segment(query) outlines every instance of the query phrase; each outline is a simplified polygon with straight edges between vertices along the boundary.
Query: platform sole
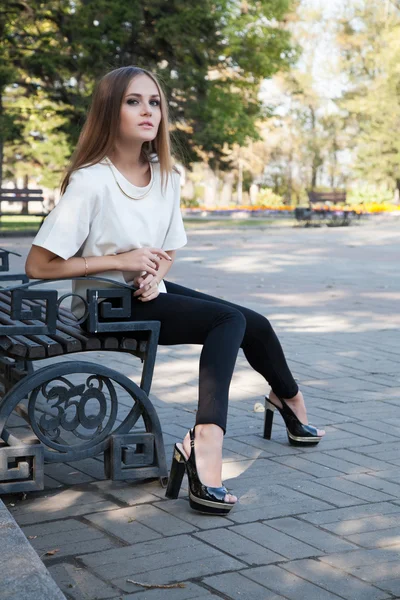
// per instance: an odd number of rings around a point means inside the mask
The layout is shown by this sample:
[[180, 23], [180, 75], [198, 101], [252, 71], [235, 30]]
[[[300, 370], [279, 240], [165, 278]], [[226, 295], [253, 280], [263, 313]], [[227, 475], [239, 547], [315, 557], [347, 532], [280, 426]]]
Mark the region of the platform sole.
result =
[[217, 515], [225, 515], [229, 514], [235, 504], [233, 503], [229, 503], [215, 502], [208, 500], [202, 499], [195, 496], [189, 491], [189, 503], [191, 508], [195, 510], [204, 514]]

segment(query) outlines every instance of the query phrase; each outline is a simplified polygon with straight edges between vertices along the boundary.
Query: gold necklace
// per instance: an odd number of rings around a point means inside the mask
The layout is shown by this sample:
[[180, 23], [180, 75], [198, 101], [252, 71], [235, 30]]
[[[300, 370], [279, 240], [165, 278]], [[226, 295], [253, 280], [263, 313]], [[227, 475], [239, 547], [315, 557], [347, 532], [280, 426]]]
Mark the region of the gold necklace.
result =
[[106, 162], [106, 163], [109, 167], [112, 173], [114, 179], [118, 187], [123, 194], [127, 197], [134, 200], [141, 200], [147, 196], [150, 192], [153, 186], [154, 182], [154, 176], [153, 167], [150, 161], [150, 163], [149, 163], [151, 174], [151, 180], [149, 186], [145, 193], [140, 196], [136, 197], [132, 196], [125, 191], [120, 184], [117, 179], [113, 168], [114, 166], [108, 158], [107, 157]]

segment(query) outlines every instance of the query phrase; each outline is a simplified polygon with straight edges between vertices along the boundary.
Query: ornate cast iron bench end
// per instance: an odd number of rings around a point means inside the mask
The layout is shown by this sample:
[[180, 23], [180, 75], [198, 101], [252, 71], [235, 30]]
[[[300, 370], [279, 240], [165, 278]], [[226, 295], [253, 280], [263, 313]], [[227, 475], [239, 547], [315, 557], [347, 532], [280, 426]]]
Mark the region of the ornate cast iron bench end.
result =
[[[164, 486], [168, 477], [161, 425], [149, 395], [155, 362], [160, 324], [154, 321], [144, 322], [128, 322], [133, 288], [119, 283], [114, 289], [89, 289], [85, 301], [86, 332], [79, 327], [83, 320], [75, 321], [71, 313], [60, 306], [67, 295], [59, 297], [56, 289], [37, 289], [38, 285], [49, 281], [27, 282], [15, 287], [0, 289], [0, 379], [5, 391], [0, 401], [0, 493], [25, 492], [44, 489], [45, 462], [71, 462], [104, 454], [105, 476], [115, 480], [135, 481], [158, 477]], [[117, 370], [96, 362], [82, 361], [58, 361], [33, 371], [32, 362], [36, 359], [98, 349], [127, 352], [141, 358], [143, 365], [140, 386]], [[20, 433], [26, 433], [26, 426], [15, 426], [11, 420], [17, 414], [27, 425], [35, 438], [28, 440]], [[100, 284], [108, 280], [101, 278], [89, 278], [99, 280]], [[19, 277], [6, 275], [8, 281]]]

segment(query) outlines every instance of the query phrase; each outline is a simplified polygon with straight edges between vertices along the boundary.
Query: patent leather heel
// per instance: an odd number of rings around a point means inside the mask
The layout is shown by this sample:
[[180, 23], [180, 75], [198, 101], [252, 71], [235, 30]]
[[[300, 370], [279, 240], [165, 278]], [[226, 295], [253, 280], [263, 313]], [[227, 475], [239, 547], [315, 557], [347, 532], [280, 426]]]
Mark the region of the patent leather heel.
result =
[[291, 445], [298, 446], [308, 446], [317, 445], [322, 438], [318, 434], [318, 430], [314, 426], [302, 424], [298, 418], [292, 410], [282, 398], [279, 399], [283, 407], [273, 404], [270, 399], [266, 397], [264, 433], [264, 439], [271, 439], [271, 434], [273, 418], [273, 412], [276, 408], [280, 413], [285, 423], [287, 432], [288, 440]]
[[174, 499], [178, 498], [178, 497], [186, 467], [185, 464], [185, 459], [177, 446], [175, 445], [168, 484], [166, 492], [166, 497], [170, 499]]
[[264, 439], [266, 439], [270, 440], [271, 438], [272, 428], [274, 415], [275, 407], [267, 398], [266, 401], [265, 406], [264, 429]]
[[191, 452], [189, 458], [186, 458], [177, 445], [175, 445], [170, 477], [166, 493], [167, 498], [177, 498], [185, 469], [187, 473], [189, 485], [189, 503], [191, 508], [195, 510], [206, 514], [227, 515], [233, 507], [234, 503], [225, 502], [225, 497], [228, 492], [225, 486], [217, 487], [206, 486], [201, 482], [197, 471], [195, 455], [194, 442], [195, 435], [193, 430], [190, 430], [190, 436]]

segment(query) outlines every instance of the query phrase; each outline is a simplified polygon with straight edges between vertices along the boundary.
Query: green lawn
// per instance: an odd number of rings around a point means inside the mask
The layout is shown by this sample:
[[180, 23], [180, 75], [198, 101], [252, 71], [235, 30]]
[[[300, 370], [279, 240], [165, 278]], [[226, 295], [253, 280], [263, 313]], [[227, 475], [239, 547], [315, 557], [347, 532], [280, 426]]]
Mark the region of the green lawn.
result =
[[42, 221], [42, 217], [38, 217], [26, 215], [19, 216], [0, 216], [0, 235], [3, 231], [4, 233], [19, 232], [23, 233], [26, 232], [36, 232], [39, 228]]
[[286, 218], [280, 217], [281, 218], [259, 219], [252, 218], [246, 219], [223, 218], [221, 219], [195, 218], [184, 218], [185, 227], [188, 229], [219, 229], [241, 227], [258, 228], [256, 227], [263, 228], [272, 226], [292, 226], [296, 223], [295, 219], [290, 217]]
[[[218, 229], [242, 227], [255, 228], [263, 228], [273, 226], [291, 226], [295, 224], [295, 220], [291, 218], [251, 219], [234, 219], [226, 218], [222, 219], [190, 218], [184, 218], [185, 226], [189, 229]], [[0, 234], [15, 233], [30, 233], [34, 234], [39, 228], [42, 221], [42, 217], [37, 217], [25, 215], [19, 216], [4, 216], [0, 217]]]

